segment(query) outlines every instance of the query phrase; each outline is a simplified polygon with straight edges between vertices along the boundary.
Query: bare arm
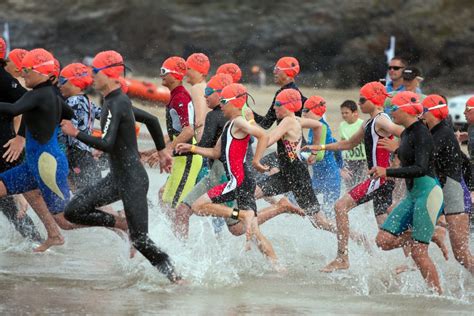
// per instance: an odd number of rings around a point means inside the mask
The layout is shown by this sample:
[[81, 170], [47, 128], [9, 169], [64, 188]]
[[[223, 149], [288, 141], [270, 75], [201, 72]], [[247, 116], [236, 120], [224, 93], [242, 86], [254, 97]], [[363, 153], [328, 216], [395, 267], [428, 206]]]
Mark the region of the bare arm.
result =
[[260, 162], [267, 147], [269, 138], [266, 134], [264, 130], [260, 127], [256, 125], [252, 125], [245, 120], [241, 117], [234, 120], [235, 127], [248, 134], [255, 137], [257, 140], [257, 145], [252, 164], [258, 171], [263, 172], [268, 170], [269, 168], [262, 165]]
[[180, 143], [176, 145], [176, 152], [180, 154], [191, 153], [196, 154], [212, 159], [219, 159], [221, 155], [221, 139], [220, 137], [218, 141], [215, 146], [216, 147], [210, 148], [201, 147], [185, 143]]
[[284, 136], [286, 132], [290, 129], [293, 122], [292, 122], [291, 118], [285, 118], [277, 125], [278, 126], [269, 133], [268, 144], [267, 146], [271, 146]]
[[182, 130], [180, 134], [175, 138], [173, 140], [170, 145], [172, 149], [175, 149], [176, 145], [180, 143], [184, 143], [187, 142], [192, 139], [194, 135], [194, 131], [192, 126], [185, 126]]
[[404, 129], [404, 127], [396, 124], [386, 117], [382, 116], [380, 116], [376, 121], [376, 128], [381, 129], [386, 132], [399, 138]]
[[207, 112], [208, 112], [203, 89], [201, 89], [201, 85], [191, 87], [190, 92], [195, 112], [195, 124], [196, 138], [198, 142], [200, 141], [203, 133], [203, 129]]

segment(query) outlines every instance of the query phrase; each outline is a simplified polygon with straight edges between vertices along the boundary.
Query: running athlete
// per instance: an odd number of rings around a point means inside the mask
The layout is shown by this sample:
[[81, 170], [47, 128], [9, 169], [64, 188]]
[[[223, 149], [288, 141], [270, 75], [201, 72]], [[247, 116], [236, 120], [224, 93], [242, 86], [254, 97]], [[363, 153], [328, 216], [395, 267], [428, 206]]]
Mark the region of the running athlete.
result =
[[[170, 89], [171, 93], [171, 98], [169, 103], [166, 108], [166, 123], [170, 142], [167, 146], [170, 151], [174, 151], [177, 143], [195, 143], [194, 134], [195, 119], [194, 107], [190, 96], [188, 92], [182, 84], [182, 81], [187, 69], [185, 61], [180, 57], [171, 57], [163, 62], [160, 74], [164, 85]], [[162, 201], [172, 209], [168, 214], [171, 218], [175, 217], [175, 208], [192, 189], [196, 183], [197, 177], [202, 165], [202, 157], [199, 155], [191, 155], [187, 156], [174, 156], [171, 173], [167, 180], [163, 190]]]
[[[363, 181], [366, 176], [367, 167], [367, 163], [364, 144], [361, 143], [354, 148], [350, 150], [343, 151], [344, 167], [341, 171], [341, 176], [343, 177], [346, 190], [349, 190], [359, 183]], [[347, 100], [342, 103], [340, 107], [343, 120], [339, 126], [339, 132], [342, 140], [349, 140], [362, 126], [364, 121], [360, 119], [357, 104], [351, 100]]]
[[[99, 120], [101, 111], [88, 97], [84, 92], [92, 83], [93, 79], [89, 67], [79, 63], [73, 63], [63, 68], [59, 77], [59, 82], [61, 94], [66, 98], [66, 103], [74, 112], [74, 116], [72, 122], [76, 128], [85, 133], [91, 135], [95, 118]], [[92, 156], [91, 148], [87, 145], [75, 138], [65, 136], [63, 141], [66, 143], [67, 154], [70, 172], [69, 177], [71, 183], [74, 191], [78, 190], [95, 183], [101, 179], [101, 173], [96, 160]]]
[[411, 255], [422, 275], [430, 287], [434, 288], [437, 293], [441, 294], [442, 292], [437, 271], [428, 253], [428, 247], [434, 232], [437, 219], [441, 213], [443, 202], [443, 192], [435, 177], [434, 166], [434, 145], [433, 140], [426, 126], [417, 118], [423, 111], [419, 96], [414, 92], [405, 91], [397, 94], [392, 101], [392, 115], [394, 122], [403, 125], [405, 129], [401, 136], [400, 145], [396, 153], [401, 163], [401, 168], [388, 168], [381, 166], [374, 166], [369, 172], [374, 178], [381, 179], [388, 177], [401, 178], [405, 179], [407, 190], [406, 196], [389, 215], [383, 224], [376, 238], [377, 245], [384, 250], [391, 250], [409, 244], [411, 248]]
[[240, 81], [242, 74], [241, 70], [238, 65], [237, 65], [233, 63], [227, 63], [219, 66], [217, 70], [216, 69], [216, 74], [220, 74], [220, 73], [232, 75], [231, 76], [233, 80], [233, 83], [237, 83], [240, 82]]
[[[85, 188], [74, 196], [65, 209], [65, 217], [72, 222], [83, 225], [113, 227], [129, 231], [130, 238], [135, 248], [155, 267], [172, 282], [180, 282], [180, 278], [176, 273], [172, 264], [167, 254], [158, 248], [148, 235], [148, 214], [147, 195], [149, 180], [146, 172], [140, 160], [135, 132], [135, 120], [145, 123], [154, 141], [159, 154], [163, 157], [162, 164], [168, 164], [172, 162], [165, 149], [165, 145], [162, 132], [157, 118], [132, 106], [129, 98], [122, 93], [119, 78], [124, 72], [124, 62], [122, 56], [114, 51], [105, 51], [97, 54], [92, 61], [94, 81], [94, 86], [104, 97], [101, 115], [101, 123], [102, 137], [98, 138], [78, 130], [71, 121], [63, 120], [61, 126], [64, 134], [74, 137], [88, 145], [110, 154], [110, 173], [96, 184]], [[101, 211], [97, 208], [109, 204], [122, 199], [126, 219]]]
[[56, 94], [49, 78], [54, 70], [54, 56], [43, 49], [34, 49], [26, 54], [22, 62], [22, 70], [26, 86], [33, 89], [24, 94], [20, 99], [13, 104], [9, 103], [0, 103], [0, 113], [15, 115], [23, 114], [22, 120], [26, 127], [26, 157], [24, 162], [0, 175], [0, 196], [24, 193], [28, 192], [25, 196], [30, 204], [42, 220], [48, 232], [48, 239], [35, 250], [43, 251], [51, 246], [63, 244], [64, 240], [60, 233], [55, 221], [63, 228], [67, 229], [74, 228], [64, 219], [63, 210], [69, 198], [69, 189], [67, 181], [68, 167], [66, 157], [59, 147], [57, 137], [59, 123], [62, 118], [71, 119], [73, 113]]
[[[341, 183], [340, 171], [343, 165], [342, 158], [340, 151], [332, 152], [319, 151], [316, 155], [311, 155], [307, 161], [312, 164], [312, 186], [316, 196], [320, 193], [323, 197], [324, 212], [328, 215], [333, 216], [333, 209], [335, 201], [340, 197]], [[309, 129], [308, 144], [327, 144], [336, 142], [332, 135], [329, 125], [323, 117], [326, 111], [326, 102], [321, 96], [311, 96], [304, 104], [303, 113], [303, 117], [307, 119], [318, 121], [322, 124], [321, 135], [319, 139], [314, 138], [312, 129]]]
[[462, 177], [462, 152], [453, 130], [449, 125], [446, 119], [449, 113], [445, 99], [438, 95], [429, 95], [422, 101], [423, 109], [423, 118], [429, 128], [433, 138], [434, 144], [434, 158], [436, 174], [442, 186], [444, 199], [444, 213], [446, 217], [452, 250], [457, 261], [461, 264], [474, 275], [474, 258], [470, 252], [469, 239], [469, 216], [471, 209], [471, 202], [470, 193]]
[[[24, 144], [24, 137], [17, 135], [19, 127], [19, 121], [21, 121], [21, 116], [14, 117], [10, 115], [0, 114], [0, 173], [19, 165], [23, 159], [21, 154]], [[0, 200], [0, 209], [9, 221], [22, 236], [36, 242], [41, 242], [43, 241], [31, 218], [25, 213], [28, 206], [21, 195], [7, 196]], [[5, 59], [5, 51], [1, 48], [5, 46], [5, 42], [0, 37], [0, 102], [4, 102], [13, 103], [20, 99], [26, 91], [16, 78], [17, 73], [15, 64], [11, 60], [18, 60], [21, 56], [14, 57], [20, 50], [14, 50], [10, 52], [9, 57]]]
[[[256, 205], [254, 196], [255, 182], [245, 159], [249, 141], [251, 135], [257, 138], [257, 145], [255, 155], [251, 165], [262, 173], [268, 169], [259, 162], [267, 145], [268, 138], [262, 129], [247, 122], [242, 116], [242, 109], [247, 100], [247, 90], [240, 84], [231, 84], [222, 89], [220, 102], [223, 113], [230, 120], [225, 126], [221, 136], [214, 148], [203, 148], [188, 144], [179, 144], [177, 150], [182, 153], [191, 152], [205, 156], [212, 159], [219, 159], [223, 164], [229, 180], [212, 188], [196, 200], [192, 206], [193, 212], [200, 216], [216, 216], [228, 219], [228, 225], [232, 226], [232, 221], [240, 221], [244, 228], [248, 243], [254, 236], [259, 249], [270, 261], [276, 269], [278, 269], [277, 258], [271, 244], [260, 232], [256, 215]], [[232, 208], [223, 204], [235, 200], [238, 208]]]
[[194, 128], [196, 140], [200, 141], [202, 136], [206, 115], [209, 111], [206, 105], [206, 101], [204, 95], [204, 91], [206, 87], [206, 77], [210, 68], [210, 62], [207, 56], [202, 53], [194, 53], [187, 58], [186, 63], [187, 70], [186, 73], [187, 81], [191, 86], [189, 93], [190, 93], [195, 114]]
[[[372, 168], [376, 166], [387, 167], [390, 165], [390, 152], [377, 146], [380, 139], [393, 137], [392, 135], [398, 136], [402, 133], [403, 128], [393, 123], [388, 116], [382, 112], [383, 105], [387, 95], [385, 88], [380, 82], [369, 82], [360, 89], [360, 95], [359, 104], [363, 113], [370, 114], [370, 119], [349, 139], [326, 145], [314, 145], [306, 147], [314, 151], [327, 150], [333, 151], [338, 150], [349, 150], [354, 148], [362, 142], [364, 142], [367, 157], [368, 167]], [[324, 272], [330, 272], [343, 269], [348, 269], [350, 264], [348, 254], [349, 225], [348, 212], [357, 206], [373, 200], [374, 204], [374, 211], [378, 225], [382, 224], [386, 217], [386, 211], [392, 202], [393, 181], [382, 178], [377, 179], [369, 178], [352, 189], [336, 202], [335, 207], [338, 241], [338, 245], [337, 258], [321, 270]]]

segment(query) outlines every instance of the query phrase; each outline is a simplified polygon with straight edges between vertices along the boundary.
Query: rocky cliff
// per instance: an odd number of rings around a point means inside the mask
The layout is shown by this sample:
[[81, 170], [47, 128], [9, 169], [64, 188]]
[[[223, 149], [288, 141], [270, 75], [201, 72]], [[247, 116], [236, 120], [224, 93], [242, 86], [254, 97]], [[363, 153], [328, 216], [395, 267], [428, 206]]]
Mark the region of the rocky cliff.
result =
[[474, 90], [474, 78], [471, 67], [474, 63], [474, 5], [472, 0], [430, 0], [380, 1], [375, 0], [259, 1], [199, 1], [187, 0], [163, 1], [141, 0], [116, 1], [84, 0], [50, 0], [43, 1], [3, 0], [0, 5], [0, 22], [6, 21], [10, 23], [12, 46], [30, 48], [42, 46], [54, 52], [63, 63], [107, 49], [119, 50], [137, 72], [155, 76], [163, 59], [174, 54], [186, 57], [192, 52], [201, 51], [209, 55], [214, 67], [224, 62], [237, 62], [248, 74], [250, 65], [257, 64], [270, 72], [276, 59], [284, 55], [293, 55], [299, 59], [302, 66], [302, 79], [307, 85], [345, 87], [355, 86], [367, 81], [385, 77], [385, 51], [391, 34], [397, 37], [397, 53], [406, 56], [411, 62], [420, 66], [426, 78], [426, 85], [436, 88], [462, 90]]

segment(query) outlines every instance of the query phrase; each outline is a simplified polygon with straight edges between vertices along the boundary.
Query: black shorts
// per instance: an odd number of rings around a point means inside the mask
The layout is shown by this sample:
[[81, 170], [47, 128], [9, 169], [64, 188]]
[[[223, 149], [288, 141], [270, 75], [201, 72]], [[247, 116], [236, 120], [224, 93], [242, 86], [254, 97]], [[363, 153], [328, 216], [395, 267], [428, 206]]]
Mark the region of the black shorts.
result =
[[230, 191], [223, 194], [216, 194], [217, 191], [225, 188], [224, 184], [215, 187], [208, 191], [208, 195], [210, 196], [213, 203], [222, 204], [227, 202], [236, 201], [239, 210], [252, 210], [256, 213], [257, 210], [255, 198], [255, 193], [256, 183], [253, 177], [250, 172], [246, 172], [246, 175], [241, 185]]

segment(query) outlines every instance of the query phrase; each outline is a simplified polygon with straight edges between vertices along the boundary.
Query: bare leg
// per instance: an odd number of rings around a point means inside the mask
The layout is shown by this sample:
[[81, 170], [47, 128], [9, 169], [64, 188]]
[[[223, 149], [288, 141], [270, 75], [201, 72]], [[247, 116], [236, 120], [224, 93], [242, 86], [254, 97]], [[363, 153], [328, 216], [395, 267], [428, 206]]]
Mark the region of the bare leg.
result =
[[258, 224], [261, 225], [267, 221], [283, 213], [287, 213], [294, 214], [302, 216], [306, 216], [305, 215], [304, 211], [300, 208], [291, 203], [286, 197], [282, 197], [277, 203], [263, 209], [258, 213]]
[[439, 277], [436, 268], [428, 254], [428, 245], [416, 242], [413, 242], [412, 249], [412, 257], [420, 271], [423, 277], [430, 287], [434, 288], [434, 289], [438, 294], [442, 294], [442, 290], [440, 284]]
[[183, 239], [187, 239], [188, 238], [189, 230], [189, 220], [193, 213], [191, 209], [188, 205], [182, 203], [177, 206], [175, 220], [173, 223], [173, 231], [176, 236]]
[[457, 214], [446, 216], [446, 220], [448, 224], [448, 228], [450, 240], [454, 255], [457, 261], [465, 267], [469, 271], [474, 275], [474, 258], [470, 252], [469, 239], [469, 214]]
[[445, 228], [440, 226], [436, 226], [435, 229], [434, 233], [431, 240], [439, 247], [446, 261], [447, 260], [449, 259], [449, 255], [448, 249], [444, 242], [446, 237], [446, 230]]
[[[40, 219], [44, 225], [47, 232], [47, 238], [44, 243], [43, 243], [33, 250], [36, 252], [42, 252], [46, 251], [50, 247], [64, 244], [64, 239], [54, 218], [50, 213], [43, 199], [39, 190], [35, 190], [23, 194], [23, 195]], [[3, 182], [0, 182], [0, 194], [6, 194], [6, 190]]]

